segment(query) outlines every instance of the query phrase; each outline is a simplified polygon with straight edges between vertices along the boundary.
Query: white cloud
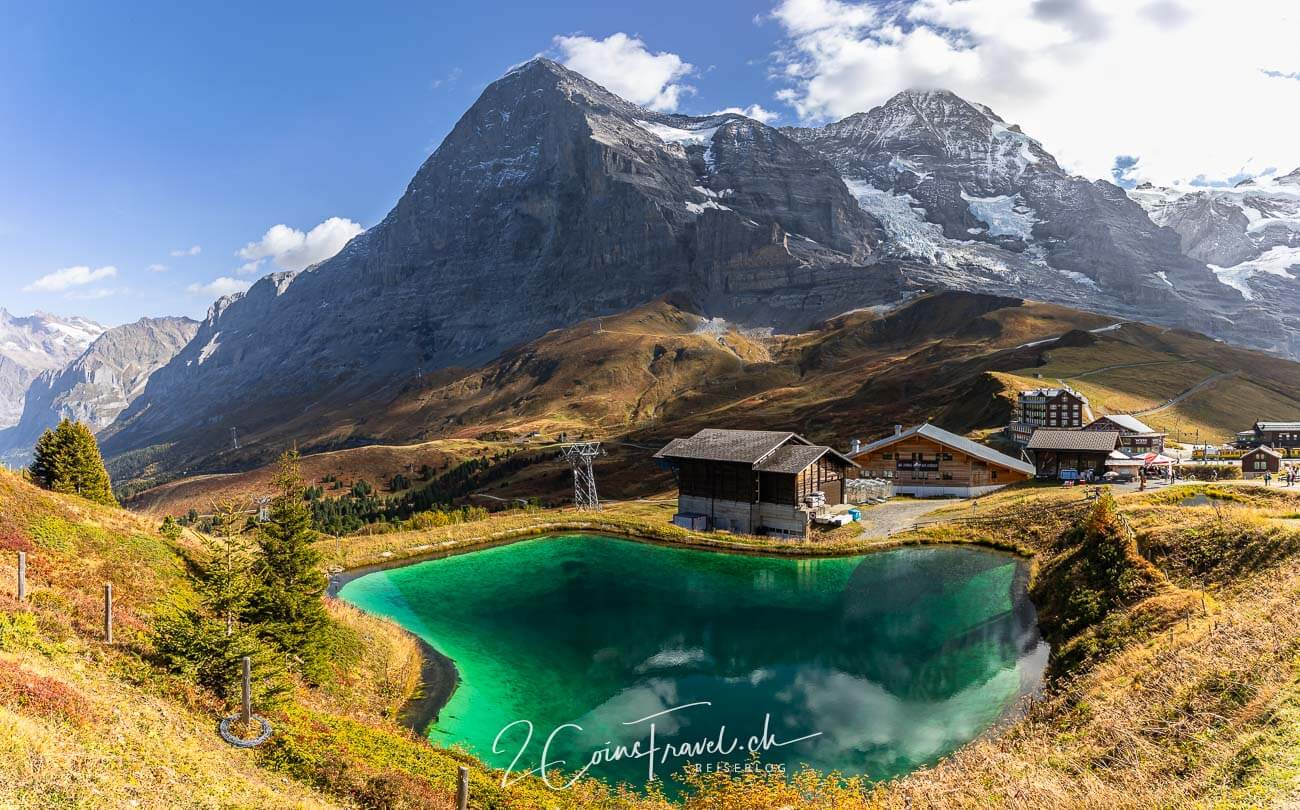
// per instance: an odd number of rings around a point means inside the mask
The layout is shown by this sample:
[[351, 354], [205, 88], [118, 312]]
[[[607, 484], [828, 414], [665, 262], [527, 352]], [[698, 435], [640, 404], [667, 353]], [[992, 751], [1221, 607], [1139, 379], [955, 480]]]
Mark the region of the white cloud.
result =
[[738, 107], [728, 107], [714, 112], [709, 115], [717, 115], [729, 113], [740, 114], [763, 123], [770, 123], [779, 117], [778, 113], [767, 110], [760, 105], [756, 104], [752, 104], [744, 108]]
[[255, 272], [263, 259], [271, 259], [278, 267], [288, 270], [300, 270], [333, 256], [346, 245], [348, 241], [365, 230], [360, 225], [348, 219], [332, 216], [305, 233], [283, 224], [277, 224], [268, 229], [259, 241], [249, 243], [236, 254], [249, 261], [237, 271], [241, 273]]
[[91, 290], [76, 290], [67, 292], [64, 297], [71, 300], [89, 301], [102, 299], [127, 292], [127, 288], [100, 288]]
[[149, 272], [156, 273], [166, 272], [169, 268], [165, 265], [160, 263], [150, 264], [147, 268]]
[[200, 254], [202, 249], [200, 245], [195, 244], [188, 248], [173, 250], [169, 253], [173, 257], [195, 256]]
[[678, 82], [692, 73], [695, 68], [676, 54], [665, 52], [651, 53], [641, 39], [619, 32], [600, 40], [580, 35], [555, 37], [554, 42], [561, 52], [561, 61], [569, 68], [591, 79], [617, 95], [637, 104], [661, 111], [675, 111], [682, 97], [694, 93], [694, 87]]
[[87, 266], [75, 266], [58, 270], [45, 275], [22, 288], [24, 292], [58, 292], [77, 286], [81, 286], [105, 279], [115, 277], [117, 273], [117, 268], [113, 266], [106, 266], [94, 269]]
[[1273, 166], [1287, 170], [1300, 164], [1295, 135], [1300, 83], [1283, 77], [1300, 69], [1300, 18], [1288, 0], [1240, 0], [1231, 4], [1180, 0], [920, 0], [907, 4], [873, 4], [835, 0], [781, 0], [771, 15], [787, 36], [776, 56], [776, 76], [788, 85], [779, 95], [806, 121], [836, 119], [877, 106], [903, 88], [944, 88], [989, 107], [1039, 140], [1068, 168], [1091, 177], [1108, 177], [1117, 155], [1139, 157], [1141, 178], [1161, 183], [1189, 181], [1199, 175], [1223, 179]]
[[188, 292], [207, 296], [211, 298], [217, 298], [236, 293], [245, 292], [252, 286], [251, 282], [229, 277], [220, 277], [206, 284], [193, 283], [188, 286]]

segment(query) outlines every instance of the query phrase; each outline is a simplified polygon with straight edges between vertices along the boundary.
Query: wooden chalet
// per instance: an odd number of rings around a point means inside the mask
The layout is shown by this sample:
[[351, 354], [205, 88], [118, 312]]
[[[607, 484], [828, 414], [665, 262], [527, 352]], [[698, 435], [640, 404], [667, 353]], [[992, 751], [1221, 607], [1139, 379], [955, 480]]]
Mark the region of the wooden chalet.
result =
[[1253, 425], [1252, 429], [1238, 434], [1238, 445], [1248, 447], [1267, 446], [1274, 449], [1300, 449], [1300, 422], [1278, 422], [1258, 421]]
[[1099, 417], [1082, 428], [1085, 431], [1119, 432], [1119, 450], [1130, 456], [1138, 456], [1150, 453], [1162, 454], [1167, 434], [1155, 430], [1131, 415], [1123, 414], [1115, 414]]
[[815, 504], [835, 505], [844, 503], [844, 479], [858, 470], [853, 461], [829, 447], [815, 445], [793, 432], [705, 429], [691, 437], [674, 439], [653, 457], [675, 470], [679, 491], [679, 506], [673, 522], [686, 526], [727, 530], [739, 533], [805, 537]]
[[1106, 464], [1118, 447], [1120, 435], [1118, 431], [1096, 431], [1049, 429], [1042, 428], [1035, 430], [1026, 448], [1033, 456], [1037, 476], [1043, 478], [1059, 478], [1062, 472], [1072, 470], [1080, 474], [1087, 472], [1099, 477], [1106, 472]]
[[1034, 465], [927, 423], [904, 430], [897, 425], [894, 434], [869, 444], [849, 455], [869, 476], [892, 479], [896, 493], [923, 496], [949, 496], [970, 497], [992, 491], [1004, 486], [1031, 478], [1034, 474]]
[[1268, 445], [1262, 445], [1251, 450], [1242, 455], [1241, 460], [1243, 478], [1253, 478], [1262, 477], [1266, 472], [1276, 476], [1281, 470], [1282, 454]]

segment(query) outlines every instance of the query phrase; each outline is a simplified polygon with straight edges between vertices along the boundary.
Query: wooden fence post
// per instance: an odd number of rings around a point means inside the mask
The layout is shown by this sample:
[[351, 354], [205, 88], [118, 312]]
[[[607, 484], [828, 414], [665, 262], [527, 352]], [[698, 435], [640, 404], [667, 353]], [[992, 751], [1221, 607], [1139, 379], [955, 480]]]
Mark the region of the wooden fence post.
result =
[[251, 707], [251, 657], [245, 656], [242, 661], [242, 696], [241, 719], [242, 723], [246, 726], [250, 724], [252, 716]]
[[469, 787], [468, 782], [469, 772], [467, 766], [459, 766], [458, 778], [457, 805], [458, 810], [468, 810]]
[[18, 551], [17, 574], [17, 599], [20, 603], [26, 599], [26, 584], [25, 580], [26, 574], [26, 553], [23, 551]]
[[113, 644], [113, 622], [112, 587], [111, 583], [106, 583], [104, 587], [104, 634], [106, 643]]

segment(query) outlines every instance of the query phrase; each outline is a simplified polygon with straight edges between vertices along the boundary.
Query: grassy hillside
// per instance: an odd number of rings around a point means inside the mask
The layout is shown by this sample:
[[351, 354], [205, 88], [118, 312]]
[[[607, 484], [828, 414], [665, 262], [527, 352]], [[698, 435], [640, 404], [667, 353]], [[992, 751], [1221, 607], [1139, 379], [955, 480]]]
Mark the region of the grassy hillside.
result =
[[[692, 780], [683, 805], [689, 808], [993, 806], [1128, 807], [1207, 805], [1248, 808], [1300, 798], [1300, 538], [1300, 495], [1243, 484], [1192, 486], [1124, 496], [1100, 508], [1076, 490], [1025, 485], [988, 497], [973, 520], [968, 506], [935, 513], [945, 521], [887, 540], [860, 540], [838, 532], [824, 539], [827, 548], [864, 550], [902, 542], [979, 542], [1034, 555], [1032, 591], [1054, 651], [1048, 692], [1023, 719], [931, 768], [882, 786], [805, 772], [788, 783], [715, 774]], [[6, 806], [290, 806], [449, 807], [457, 765], [471, 766], [476, 807], [667, 808], [661, 798], [621, 796], [593, 783], [556, 795], [528, 781], [507, 789], [470, 757], [417, 740], [391, 718], [413, 688], [419, 656], [412, 640], [392, 626], [331, 602], [339, 645], [333, 677], [318, 689], [296, 684], [291, 702], [270, 714], [277, 735], [256, 752], [234, 750], [217, 739], [213, 722], [230, 708], [153, 665], [148, 628], [157, 610], [192, 599], [183, 571], [195, 539], [185, 534], [175, 544], [155, 533], [152, 520], [37, 490], [11, 474], [0, 474], [0, 577], [12, 584], [14, 549], [30, 551], [32, 597], [19, 606], [8, 585], [0, 599], [0, 799]], [[591, 520], [591, 516], [545, 511], [501, 516], [445, 529], [349, 541], [350, 565]], [[599, 529], [658, 533], [664, 541], [806, 553], [809, 546], [711, 535], [695, 537], [666, 525], [660, 505], [629, 503], [596, 518]], [[114, 581], [118, 607], [117, 644], [99, 641], [99, 600], [103, 581]], [[1184, 499], [1197, 492], [1215, 496], [1211, 506], [1184, 506]]]
[[[336, 654], [332, 678], [316, 689], [296, 683], [289, 703], [268, 713], [276, 732], [268, 743], [251, 752], [232, 748], [216, 735], [216, 721], [232, 709], [154, 664], [150, 632], [155, 614], [194, 599], [183, 573], [198, 539], [188, 534], [173, 542], [155, 532], [155, 522], [124, 511], [40, 491], [9, 472], [0, 472], [0, 675], [0, 806], [23, 808], [84, 807], [450, 807], [458, 765], [470, 764], [475, 794], [499, 807], [539, 808], [556, 804], [528, 782], [506, 789], [466, 755], [432, 748], [392, 719], [417, 686], [421, 660], [416, 641], [393, 625], [330, 601]], [[102, 642], [102, 584], [114, 583], [115, 644]], [[19, 604], [14, 593], [17, 549], [28, 552], [29, 600]], [[576, 792], [559, 804], [567, 807], [604, 793]]]
[[[647, 458], [669, 438], [710, 426], [790, 429], [842, 448], [853, 437], [868, 439], [890, 432], [893, 424], [931, 420], [952, 431], [985, 433], [1007, 423], [1017, 390], [1064, 381], [1089, 395], [1096, 413], [1143, 411], [1184, 395], [1178, 402], [1141, 418], [1188, 441], [1223, 438], [1259, 418], [1300, 418], [1300, 364], [1227, 346], [1196, 334], [1130, 323], [1118, 326], [1109, 318], [1050, 305], [984, 295], [940, 292], [888, 313], [856, 312], [829, 321], [813, 331], [795, 336], [748, 335], [662, 302], [546, 335], [469, 374], [461, 372], [406, 383], [387, 404], [358, 403], [357, 423], [386, 442], [414, 441], [311, 453], [334, 440], [323, 434], [299, 433], [290, 419], [281, 437], [295, 436], [308, 452], [304, 463], [309, 478], [366, 479], [375, 485], [432, 460], [506, 456], [522, 449], [537, 454], [537, 463], [521, 464], [473, 491], [480, 506], [514, 498], [566, 499], [572, 487], [566, 466], [537, 452], [567, 435], [604, 439], [609, 454], [597, 462], [602, 491], [613, 498], [645, 497], [664, 491], [671, 483]], [[146, 491], [130, 500], [131, 506], [161, 514], [205, 509], [216, 494], [253, 491], [270, 473], [257, 468], [236, 475], [193, 477]], [[246, 437], [245, 461], [281, 449], [280, 439]], [[236, 463], [221, 455], [213, 463]]]
[[1230, 347], [1195, 334], [1128, 322], [1120, 328], [1044, 347], [1036, 363], [1000, 376], [1001, 382], [1014, 389], [1064, 382], [1089, 397], [1095, 416], [1107, 413], [1138, 413], [1141, 419], [1179, 441], [1223, 442], [1260, 420], [1292, 420], [1300, 418], [1300, 365], [1257, 352]]

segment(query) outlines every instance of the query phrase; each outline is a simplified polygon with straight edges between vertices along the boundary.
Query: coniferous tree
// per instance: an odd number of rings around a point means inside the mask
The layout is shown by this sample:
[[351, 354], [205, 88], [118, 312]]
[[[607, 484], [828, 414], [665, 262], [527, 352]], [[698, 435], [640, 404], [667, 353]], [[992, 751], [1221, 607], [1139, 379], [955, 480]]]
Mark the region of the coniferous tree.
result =
[[203, 536], [205, 555], [196, 565], [196, 587], [208, 611], [224, 621], [227, 635], [233, 634], [236, 619], [244, 610], [253, 591], [252, 567], [252, 545], [246, 532], [247, 523], [246, 513], [235, 500], [222, 500], [213, 504], [213, 533]]
[[290, 688], [284, 674], [283, 654], [274, 644], [260, 636], [259, 628], [235, 623], [252, 592], [251, 566], [252, 556], [244, 512], [234, 500], [214, 503], [213, 535], [201, 535], [205, 552], [190, 566], [189, 577], [199, 597], [198, 606], [165, 610], [154, 618], [154, 651], [165, 667], [190, 678], [223, 699], [232, 700], [239, 696], [243, 657], [250, 657], [258, 704], [263, 708], [273, 707], [289, 694]]
[[314, 535], [309, 507], [304, 497], [305, 486], [300, 473], [297, 451], [281, 455], [276, 482], [279, 492], [271, 503], [267, 521], [259, 527], [256, 540], [259, 552], [252, 569], [255, 584], [245, 612], [245, 620], [258, 626], [258, 632], [288, 656], [309, 681], [319, 681], [324, 675], [327, 655], [325, 634], [329, 621], [322, 599], [327, 583], [318, 553], [311, 545]]
[[92, 432], [83, 423], [64, 419], [54, 428], [45, 430], [34, 448], [33, 460], [29, 469], [33, 481], [41, 487], [57, 492], [76, 495], [101, 504], [116, 505], [109, 476], [104, 466], [97, 443]]

